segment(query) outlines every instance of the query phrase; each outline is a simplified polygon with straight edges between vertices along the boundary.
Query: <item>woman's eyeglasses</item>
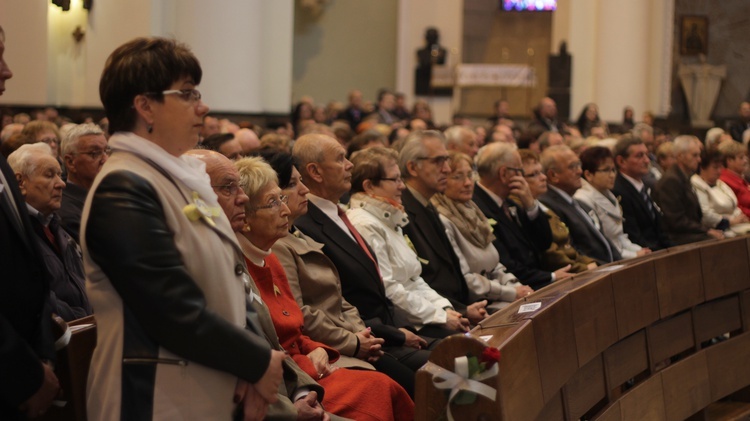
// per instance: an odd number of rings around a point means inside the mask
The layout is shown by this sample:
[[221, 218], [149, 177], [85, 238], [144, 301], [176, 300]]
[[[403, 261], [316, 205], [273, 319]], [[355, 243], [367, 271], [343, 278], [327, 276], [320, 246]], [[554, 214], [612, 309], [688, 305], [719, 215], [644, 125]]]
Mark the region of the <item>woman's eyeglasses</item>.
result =
[[272, 209], [276, 210], [280, 208], [282, 204], [288, 204], [288, 195], [281, 195], [269, 201], [270, 202], [266, 205], [252, 207], [251, 209], [255, 210], [266, 209]]
[[201, 100], [202, 96], [199, 90], [195, 89], [183, 89], [181, 90], [166, 90], [159, 92], [150, 92], [145, 94], [150, 95], [177, 95], [185, 101], [197, 101]]
[[391, 181], [397, 184], [401, 184], [404, 183], [403, 179], [400, 177], [394, 177], [390, 178], [384, 177], [382, 177], [378, 179], [382, 181]]

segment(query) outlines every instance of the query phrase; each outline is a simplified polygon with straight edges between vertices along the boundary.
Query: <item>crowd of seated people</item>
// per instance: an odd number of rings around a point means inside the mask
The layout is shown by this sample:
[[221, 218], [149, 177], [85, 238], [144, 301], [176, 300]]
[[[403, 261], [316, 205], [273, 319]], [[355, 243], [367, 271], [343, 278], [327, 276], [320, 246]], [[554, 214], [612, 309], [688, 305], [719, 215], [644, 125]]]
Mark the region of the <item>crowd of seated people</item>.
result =
[[[89, 412], [96, 415], [115, 410], [126, 415], [124, 390], [108, 388], [114, 377], [143, 375], [128, 364], [115, 363], [118, 329], [131, 329], [152, 358], [156, 381], [175, 393], [205, 378], [217, 387], [205, 396], [229, 393], [212, 411], [241, 411], [249, 419], [263, 415], [305, 419], [409, 419], [413, 416], [414, 376], [443, 337], [469, 331], [490, 314], [550, 284], [596, 267], [680, 244], [726, 237], [750, 232], [750, 195], [747, 146], [734, 136], [741, 128], [711, 130], [704, 141], [685, 134], [672, 139], [645, 122], [635, 122], [629, 107], [619, 133], [610, 132], [594, 104], [587, 104], [576, 123], [561, 121], [552, 98], [541, 99], [528, 126], [511, 119], [508, 101], [497, 101], [494, 117], [483, 125], [458, 117], [451, 126], [437, 127], [428, 102], [418, 99], [410, 112], [403, 95], [382, 89], [372, 103], [358, 90], [350, 91], [347, 106], [334, 102], [322, 107], [307, 96], [294, 106], [289, 121], [262, 126], [211, 116], [196, 89], [201, 73], [189, 50], [176, 46], [186, 68], [145, 86], [108, 66], [103, 94], [108, 120], [73, 123], [50, 109], [25, 115], [4, 110], [0, 149], [3, 153], [1, 187], [3, 226], [16, 234], [2, 241], [28, 244], [28, 256], [14, 257], [26, 266], [42, 265], [25, 275], [39, 283], [35, 305], [70, 321], [95, 314], [102, 336], [92, 364]], [[37, 389], [55, 389], [49, 365], [31, 364], [35, 380], [1, 414], [38, 416]], [[148, 104], [167, 104], [190, 103], [190, 130], [149, 108]], [[22, 332], [19, 341], [35, 341], [3, 300], [2, 329]], [[162, 362], [191, 362], [190, 381], [180, 386]], [[143, 303], [160, 303], [166, 291], [190, 298], [151, 315]], [[116, 94], [117, 83], [135, 85], [126, 105]], [[159, 400], [150, 410], [172, 415], [184, 413]], [[221, 344], [234, 344], [248, 355], [229, 355]], [[178, 145], [169, 138], [182, 130], [191, 134]], [[156, 246], [166, 247], [165, 261], [155, 263]], [[33, 350], [39, 362], [49, 360], [48, 349]], [[213, 259], [227, 267], [215, 272], [205, 269]], [[136, 43], [126, 45], [131, 54], [145, 54]], [[134, 275], [154, 284], [128, 283]], [[152, 241], [144, 236], [151, 228], [160, 234]], [[160, 45], [166, 41], [155, 38], [139, 42]], [[210, 282], [216, 275], [227, 278], [217, 285]], [[176, 282], [157, 274], [168, 271]]]

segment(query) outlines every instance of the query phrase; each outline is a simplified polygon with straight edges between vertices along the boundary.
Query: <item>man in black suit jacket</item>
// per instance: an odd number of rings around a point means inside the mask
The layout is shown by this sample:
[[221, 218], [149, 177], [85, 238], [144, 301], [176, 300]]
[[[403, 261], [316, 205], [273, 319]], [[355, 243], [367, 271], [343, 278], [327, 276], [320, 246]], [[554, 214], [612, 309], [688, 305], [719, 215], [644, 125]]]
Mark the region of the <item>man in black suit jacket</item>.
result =
[[465, 315], [475, 325], [486, 316], [486, 300], [470, 304], [468, 296], [468, 287], [460, 270], [460, 262], [452, 247], [435, 208], [430, 203], [430, 199], [434, 194], [444, 191], [447, 185], [447, 176], [450, 172], [444, 135], [436, 131], [418, 131], [411, 134], [406, 140], [399, 157], [399, 166], [407, 187], [402, 194], [402, 203], [409, 217], [409, 224], [403, 228], [404, 235], [408, 236], [422, 261], [422, 278], [438, 293], [449, 300], [455, 309]]
[[597, 260], [600, 264], [612, 262], [621, 259], [621, 255], [601, 231], [598, 219], [593, 211], [573, 199], [574, 192], [581, 187], [581, 163], [579, 158], [569, 147], [562, 145], [546, 148], [541, 157], [541, 162], [549, 183], [549, 190], [540, 196], [541, 202], [554, 211], [569, 228], [572, 245], [581, 253]]
[[[541, 254], [551, 246], [552, 234], [546, 214], [540, 210], [521, 171], [521, 159], [514, 145], [506, 143], [492, 143], [481, 149], [477, 156], [477, 168], [480, 179], [474, 189], [473, 200], [487, 217], [496, 221], [493, 230], [496, 238], [493, 243], [498, 251], [501, 263], [523, 283], [535, 289], [541, 288], [556, 280], [564, 279], [571, 276], [569, 265], [554, 272], [541, 270]], [[518, 204], [510, 198], [512, 194], [523, 202]], [[509, 208], [506, 214], [505, 207]]]
[[417, 369], [426, 362], [429, 352], [420, 349], [429, 347], [427, 341], [404, 327], [395, 326], [392, 304], [386, 295], [376, 262], [370, 257], [375, 255], [365, 243], [367, 251], [360, 246], [353, 232], [339, 215], [341, 211], [337, 203], [341, 196], [350, 190], [352, 163], [345, 158], [346, 151], [336, 140], [326, 135], [310, 134], [301, 137], [295, 142], [293, 153], [298, 163], [300, 172], [305, 184], [310, 189], [308, 212], [295, 220], [295, 226], [307, 235], [324, 245], [323, 251], [331, 260], [338, 270], [342, 287], [342, 293], [348, 302], [357, 307], [366, 325], [371, 328], [375, 335], [385, 340], [384, 350], [392, 354], [407, 366]]
[[[49, 293], [47, 275], [34, 238], [25, 202], [18, 188], [13, 171], [9, 167], [4, 157], [0, 156], [0, 251], [0, 280], [2, 287], [0, 298], [0, 384], [0, 419], [13, 420], [36, 417], [45, 412], [59, 391], [59, 383], [52, 369], [55, 353], [52, 342], [50, 310], [47, 299]], [[0, 26], [0, 96], [3, 92], [5, 81], [13, 76], [3, 57], [5, 38], [4, 31]]]
[[648, 148], [641, 139], [630, 136], [625, 136], [617, 142], [614, 149], [615, 161], [618, 171], [612, 192], [618, 198], [624, 217], [623, 229], [633, 243], [649, 248], [654, 251], [670, 247], [672, 243], [663, 231], [661, 210], [654, 203], [650, 195], [650, 191], [642, 179], [650, 173], [649, 167], [650, 163]]
[[705, 240], [713, 238], [720, 239], [724, 238], [723, 232], [715, 229], [706, 229], [702, 223], [702, 212], [698, 198], [691, 185], [690, 178], [697, 170], [701, 160], [701, 142], [694, 136], [685, 135], [677, 137], [674, 141], [673, 153], [675, 154], [676, 164], [669, 168], [657, 184], [654, 193], [654, 199], [664, 214], [664, 224], [666, 233], [675, 244], [683, 244]]

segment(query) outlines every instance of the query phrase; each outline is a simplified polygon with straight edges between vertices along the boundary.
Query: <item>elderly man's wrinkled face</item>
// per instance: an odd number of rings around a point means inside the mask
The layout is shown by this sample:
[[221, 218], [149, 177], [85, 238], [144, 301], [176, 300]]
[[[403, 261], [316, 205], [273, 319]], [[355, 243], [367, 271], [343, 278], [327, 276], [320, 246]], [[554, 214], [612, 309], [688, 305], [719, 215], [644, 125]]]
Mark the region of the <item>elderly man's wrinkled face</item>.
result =
[[568, 150], [557, 155], [554, 169], [549, 172], [549, 180], [551, 184], [571, 195], [582, 186], [581, 178], [582, 174], [581, 162], [577, 155], [572, 151]]
[[351, 189], [351, 173], [353, 165], [346, 157], [346, 150], [336, 140], [330, 138], [326, 138], [322, 146], [324, 151], [323, 159], [319, 164], [319, 170], [326, 190], [334, 192], [340, 196], [347, 192]]
[[696, 172], [698, 168], [701, 161], [701, 147], [700, 143], [696, 141], [692, 143], [690, 147], [685, 152], [681, 153], [676, 156], [677, 161], [683, 171], [690, 173]]
[[418, 183], [421, 187], [419, 190], [431, 196], [437, 193], [444, 192], [447, 186], [447, 181], [448, 175], [451, 171], [448, 161], [448, 156], [447, 151], [440, 139], [432, 137], [427, 137], [422, 140], [426, 150], [426, 155], [421, 157], [417, 158], [416, 162], [410, 163], [409, 171], [414, 182]]
[[625, 174], [635, 179], [639, 180], [647, 174], [649, 173], [650, 161], [648, 154], [648, 150], [645, 144], [636, 144], [628, 147], [627, 153], [627, 157], [617, 157], [617, 162], [619, 166], [619, 170]]
[[45, 216], [60, 209], [62, 197], [62, 192], [65, 185], [61, 177], [61, 169], [59, 164], [55, 158], [50, 155], [39, 153], [31, 156], [33, 171], [29, 176], [17, 174], [19, 185], [22, 193], [25, 197], [26, 202]]
[[103, 134], [88, 134], [80, 137], [77, 144], [77, 151], [73, 153], [68, 154], [64, 157], [66, 165], [68, 169], [70, 181], [80, 185], [85, 188], [90, 188], [96, 176], [108, 158], [107, 140]]
[[250, 201], [248, 197], [239, 186], [240, 177], [238, 172], [232, 161], [225, 157], [218, 157], [215, 162], [211, 161], [208, 163], [206, 170], [211, 180], [211, 184], [218, 198], [218, 202], [224, 212], [229, 220], [232, 228], [235, 232], [241, 230], [244, 224], [245, 216], [245, 205]]

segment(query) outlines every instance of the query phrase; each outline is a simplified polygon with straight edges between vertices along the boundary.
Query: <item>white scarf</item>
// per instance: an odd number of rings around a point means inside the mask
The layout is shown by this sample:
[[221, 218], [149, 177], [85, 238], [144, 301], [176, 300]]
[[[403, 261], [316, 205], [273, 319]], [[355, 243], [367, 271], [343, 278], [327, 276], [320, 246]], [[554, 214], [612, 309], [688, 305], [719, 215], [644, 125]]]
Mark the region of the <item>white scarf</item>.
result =
[[195, 157], [184, 155], [177, 157], [170, 154], [158, 145], [131, 132], [116, 132], [109, 140], [108, 145], [115, 151], [123, 151], [131, 153], [147, 161], [151, 161], [175, 179], [183, 183], [191, 190], [197, 193], [206, 204], [213, 207], [218, 206], [217, 196], [211, 186], [210, 178], [206, 172], [206, 167], [203, 161]]

